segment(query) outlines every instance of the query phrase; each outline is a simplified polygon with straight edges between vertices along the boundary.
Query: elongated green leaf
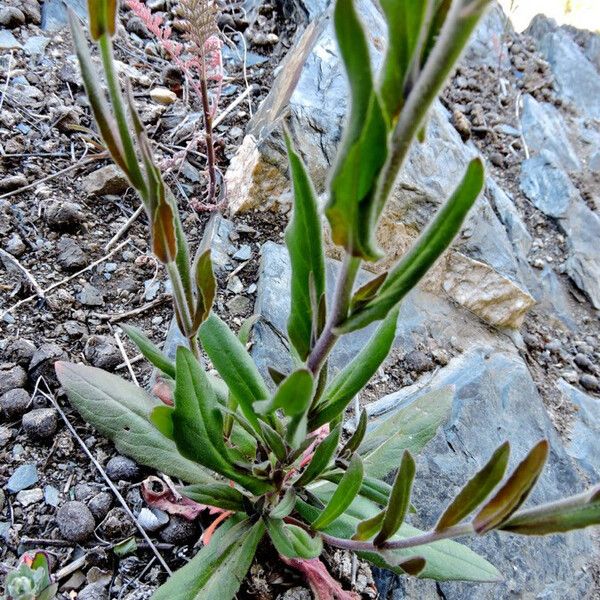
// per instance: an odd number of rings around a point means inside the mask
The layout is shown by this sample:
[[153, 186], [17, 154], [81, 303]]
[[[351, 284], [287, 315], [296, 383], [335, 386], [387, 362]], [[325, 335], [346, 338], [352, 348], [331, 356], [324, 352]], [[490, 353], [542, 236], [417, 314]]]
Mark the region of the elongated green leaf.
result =
[[368, 417], [365, 408], [361, 412], [358, 424], [354, 432], [341, 449], [340, 456], [343, 456], [349, 453], [351, 454], [358, 449], [362, 442], [366, 433]]
[[517, 467], [506, 482], [489, 502], [482, 508], [473, 521], [474, 528], [477, 533], [482, 534], [496, 528], [504, 523], [524, 502], [537, 481], [544, 467], [548, 453], [548, 440], [541, 440], [529, 453], [526, 457]]
[[404, 521], [409, 505], [416, 468], [414, 460], [410, 452], [404, 451], [401, 463], [392, 488], [381, 529], [374, 541], [374, 545], [381, 545], [394, 535], [398, 530]]
[[300, 477], [295, 483], [296, 488], [304, 487], [314, 480], [326, 469], [333, 457], [338, 446], [341, 430], [341, 425], [337, 425], [328, 435], [316, 448], [313, 457]]
[[172, 407], [165, 405], [156, 406], [150, 415], [150, 422], [166, 437], [171, 440], [175, 441], [173, 422], [173, 414], [174, 410]]
[[358, 454], [354, 454], [345, 473], [328, 503], [320, 514], [312, 523], [313, 528], [317, 530], [325, 528], [341, 515], [350, 505], [360, 489], [363, 477], [363, 467], [362, 462]]
[[376, 260], [379, 256], [374, 237], [375, 222], [373, 198], [378, 175], [387, 158], [387, 125], [379, 99], [374, 89], [368, 45], [365, 33], [352, 0], [337, 0], [334, 11], [334, 22], [340, 53], [346, 69], [350, 85], [351, 97], [351, 110], [349, 120], [339, 152], [330, 187], [330, 200], [326, 208], [326, 214], [330, 224], [334, 243], [342, 246], [355, 257], [361, 257], [367, 260]]
[[488, 462], [464, 487], [444, 512], [436, 526], [436, 531], [442, 531], [458, 523], [476, 509], [488, 496], [503, 478], [507, 468], [510, 451], [510, 444], [506, 441], [494, 453]]
[[170, 577], [165, 584], [158, 589], [150, 600], [206, 600], [214, 598], [221, 600], [233, 600], [251, 565], [258, 545], [263, 538], [265, 530], [264, 524], [261, 519], [252, 525], [248, 520], [238, 522], [232, 521], [233, 526], [228, 527], [229, 523], [222, 524], [213, 537], [210, 544], [203, 547], [189, 563]]
[[296, 495], [295, 488], [289, 487], [286, 491], [283, 497], [277, 505], [270, 512], [269, 516], [274, 519], [282, 519], [286, 517], [291, 513], [294, 508], [296, 501]]
[[196, 260], [194, 267], [195, 279], [197, 293], [195, 314], [194, 315], [194, 328], [198, 328], [203, 321], [207, 318], [212, 308], [216, 292], [217, 285], [215, 276], [213, 270], [211, 256], [211, 250], [209, 249], [200, 254]]
[[198, 503], [236, 512], [245, 512], [244, 499], [244, 495], [238, 490], [228, 485], [220, 483], [206, 485], [193, 485], [177, 488], [180, 493]]
[[262, 436], [268, 447], [274, 454], [278, 460], [283, 461], [287, 456], [287, 450], [285, 442], [278, 432], [273, 429], [266, 423], [259, 421], [262, 433]]
[[506, 522], [500, 526], [502, 530], [522, 535], [545, 535], [565, 532], [600, 524], [600, 485], [593, 490], [556, 502], [536, 507], [516, 513]]
[[359, 451], [362, 455], [366, 473], [371, 477], [382, 478], [396, 468], [398, 457], [405, 448], [414, 454], [418, 454], [423, 447], [433, 438], [439, 426], [445, 422], [450, 414], [455, 389], [451, 386], [422, 395], [403, 408], [399, 409], [377, 427], [367, 433]]
[[174, 437], [178, 448], [183, 455], [235, 481], [255, 494], [266, 491], [270, 486], [265, 482], [238, 472], [233, 466], [232, 459], [223, 439], [223, 417], [217, 406], [216, 397], [208, 380], [197, 360], [187, 348], [181, 346], [177, 349], [176, 370], [175, 408], [172, 416]]
[[480, 158], [476, 158], [471, 162], [461, 183], [452, 196], [437, 214], [407, 254], [390, 273], [374, 299], [356, 313], [352, 315], [338, 328], [339, 332], [347, 333], [364, 327], [374, 321], [382, 319], [389, 313], [420, 280], [448, 247], [459, 231], [466, 216], [481, 192], [485, 180], [484, 165]]
[[251, 405], [255, 402], [268, 399], [270, 394], [258, 370], [244, 346], [224, 322], [212, 312], [199, 329], [199, 337], [203, 347], [213, 364], [237, 400], [244, 415], [260, 435], [261, 433], [256, 413]]
[[[379, 479], [367, 476], [364, 476], [359, 493], [363, 497], [383, 506], [387, 505], [392, 488], [390, 485]], [[331, 471], [323, 475], [322, 478], [330, 482], [338, 484], [344, 474], [339, 470], [334, 471]]]
[[175, 365], [141, 330], [134, 326], [128, 325], [123, 325], [122, 327], [127, 335], [138, 348], [143, 355], [147, 360], [164, 374], [175, 380]]
[[388, 355], [395, 337], [398, 310], [393, 310], [378, 328], [364, 348], [354, 358], [332, 381], [325, 390], [321, 401], [310, 418], [309, 427], [313, 430], [326, 423], [330, 422], [343, 413], [345, 409], [355, 396], [360, 392], [375, 373]]
[[380, 86], [382, 101], [387, 111], [389, 120], [393, 121], [401, 109], [404, 102], [407, 84], [407, 79], [412, 69], [415, 59], [418, 65], [421, 57], [416, 55], [427, 11], [428, 0], [381, 0], [381, 7], [386, 17], [388, 28], [388, 46], [382, 73], [383, 77]]
[[378, 291], [385, 281], [389, 273], [385, 272], [372, 279], [358, 289], [352, 296], [349, 309], [350, 313], [356, 312], [371, 301], [376, 295]]
[[309, 559], [318, 557], [321, 553], [323, 548], [322, 539], [318, 536], [313, 538], [303, 529], [295, 525], [284, 523], [281, 519], [277, 519], [270, 517], [266, 517], [265, 522], [268, 533], [278, 553], [289, 558], [294, 558]]
[[[458, 581], [489, 582], [501, 581], [502, 577], [494, 566], [465, 546], [450, 540], [444, 540], [425, 545], [414, 548], [386, 551], [386, 559], [381, 554], [362, 552], [357, 554], [380, 568], [389, 569], [401, 575], [404, 571], [397, 566], [402, 561], [413, 558], [416, 552], [426, 560], [426, 566], [420, 574], [421, 577], [441, 581], [453, 580]], [[326, 533], [349, 540], [355, 532], [359, 523], [365, 520], [373, 518], [381, 512], [377, 505], [359, 496], [352, 503], [340, 517], [323, 530]], [[309, 505], [298, 498], [296, 508], [301, 517], [310, 523], [319, 516], [319, 509]], [[422, 535], [422, 531], [405, 522], [391, 541]], [[312, 492], [323, 502], [327, 502], [334, 492], [335, 486], [321, 486]]]
[[[290, 257], [292, 273], [291, 286], [291, 306], [288, 324], [288, 335], [302, 361], [306, 358], [311, 349], [316, 330], [317, 320], [316, 308], [319, 301], [325, 294], [325, 268], [322, 238], [322, 226], [315, 192], [303, 161], [295, 150], [288, 134], [285, 135], [294, 192], [294, 209], [292, 218], [285, 232], [285, 238]], [[311, 297], [311, 285], [314, 287], [315, 303]]]
[[314, 380], [311, 372], [306, 369], [298, 369], [285, 378], [278, 387], [275, 393], [267, 411], [269, 413], [281, 408], [287, 416], [296, 416], [305, 413], [309, 406], [311, 401], [314, 387]]
[[116, 21], [117, 0], [88, 0], [88, 8], [90, 33], [93, 39], [97, 40], [104, 34], [111, 36], [115, 35]]
[[114, 443], [118, 451], [130, 457], [140, 464], [154, 468], [172, 477], [176, 477], [191, 483], [215, 484], [215, 480], [205, 468], [183, 457], [178, 450], [174, 442], [162, 435], [149, 421], [151, 412], [158, 406], [163, 406], [161, 402], [137, 386], [118, 377], [96, 368], [62, 362], [58, 362], [55, 367], [59, 381], [66, 391], [70, 401], [84, 419]]
[[368, 540], [377, 534], [380, 530], [386, 514], [386, 510], [383, 510], [374, 516], [368, 519], [362, 521], [357, 525], [356, 532], [352, 537], [353, 540], [362, 541]]

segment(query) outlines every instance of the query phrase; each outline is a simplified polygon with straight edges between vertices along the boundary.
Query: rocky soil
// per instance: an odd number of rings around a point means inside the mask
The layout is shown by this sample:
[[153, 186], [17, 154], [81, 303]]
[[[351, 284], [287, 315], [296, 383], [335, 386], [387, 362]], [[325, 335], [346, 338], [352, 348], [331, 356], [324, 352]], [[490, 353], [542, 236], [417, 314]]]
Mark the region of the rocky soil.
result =
[[[541, 501], [576, 492], [600, 476], [600, 37], [537, 18], [525, 35], [516, 34], [500, 10], [494, 10], [478, 31], [463, 62], [433, 110], [425, 143], [413, 150], [382, 224], [381, 243], [392, 255], [400, 255], [455, 184], [469, 158], [478, 152], [487, 159], [488, 186], [455, 246], [427, 280], [403, 303], [394, 350], [361, 399], [374, 419], [383, 418], [429, 389], [452, 383], [457, 388], [452, 419], [421, 456], [415, 523], [431, 524], [448, 491], [457, 489], [503, 439], [511, 439], [516, 459], [541, 436], [549, 437], [555, 450], [534, 501]], [[43, 548], [60, 577], [60, 598], [148, 598], [166, 573], [101, 474], [105, 473], [134, 515], [143, 521], [155, 546], [173, 570], [194, 554], [205, 518], [190, 520], [150, 508], [143, 494], [147, 472], [120, 456], [70, 409], [53, 374], [53, 361], [66, 358], [102, 367], [147, 384], [151, 374], [118, 326], [126, 322], [139, 326], [158, 344], [164, 344], [171, 317], [167, 279], [149, 252], [144, 214], [132, 218], [140, 203], [104, 155], [90, 118], [60, 0], [7, 0], [0, 12], [0, 578], [26, 549]], [[137, 104], [179, 201], [186, 231], [194, 245], [205, 235], [212, 244], [220, 287], [217, 310], [236, 326], [253, 313], [262, 315], [254, 330], [253, 351], [259, 366], [279, 365], [288, 306], [289, 263], [281, 242], [291, 200], [281, 136], [281, 120], [287, 119], [321, 193], [327, 168], [334, 156], [345, 109], [345, 83], [322, 0], [291, 2], [225, 2], [219, 19], [226, 75], [219, 107], [225, 116], [217, 129], [219, 169], [225, 174], [229, 209], [224, 216], [203, 208], [205, 182], [203, 142], [190, 143], [201, 129], [198, 103], [139, 19], [124, 9], [116, 47], [122, 73], [132, 81]], [[472, 545], [504, 571], [507, 581], [495, 587], [408, 581], [374, 573], [381, 598], [496, 598], [501, 597], [600, 598], [597, 540], [589, 533], [537, 540], [487, 538]], [[311, 597], [299, 576], [272, 562], [265, 548], [239, 597], [266, 599]], [[370, 570], [339, 553], [329, 553], [325, 562], [342, 583], [370, 598], [377, 594]], [[357, 2], [370, 27], [375, 62], [381, 59], [382, 20], [370, 0]], [[363, 344], [369, 331], [353, 335], [334, 355], [331, 368], [337, 368]], [[153, 12], [171, 21], [177, 13], [175, 0], [149, 0]], [[232, 111], [224, 111], [252, 86], [252, 90]], [[84, 1], [67, 1], [83, 17]], [[331, 249], [330, 277], [337, 267]], [[133, 535], [137, 547], [122, 547]]]

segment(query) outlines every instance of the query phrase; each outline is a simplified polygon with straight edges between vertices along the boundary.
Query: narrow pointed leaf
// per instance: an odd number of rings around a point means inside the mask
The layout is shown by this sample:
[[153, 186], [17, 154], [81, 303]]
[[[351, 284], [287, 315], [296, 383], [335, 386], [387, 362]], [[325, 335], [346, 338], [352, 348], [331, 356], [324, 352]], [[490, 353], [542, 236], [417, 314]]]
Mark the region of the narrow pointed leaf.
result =
[[543, 469], [548, 453], [548, 440], [541, 440], [529, 453], [525, 459], [518, 465], [509, 478], [492, 499], [482, 508], [473, 521], [473, 525], [477, 533], [482, 534], [500, 526], [523, 504], [536, 482]]
[[322, 226], [315, 193], [305, 166], [300, 157], [293, 147], [291, 140], [286, 133], [286, 142], [294, 192], [294, 208], [292, 218], [286, 230], [285, 238], [290, 257], [292, 273], [291, 288], [291, 306], [288, 324], [288, 335], [302, 361], [306, 358], [311, 348], [317, 319], [310, 293], [311, 286], [317, 299], [325, 294], [325, 267], [322, 240]]
[[294, 558], [309, 559], [318, 557], [321, 553], [323, 548], [322, 539], [318, 536], [313, 538], [303, 529], [295, 525], [285, 523], [281, 520], [270, 517], [266, 517], [265, 522], [270, 538], [278, 553], [289, 558]]
[[164, 374], [174, 380], [176, 372], [174, 363], [154, 344], [151, 341], [141, 330], [134, 326], [128, 325], [123, 325], [122, 327], [127, 335], [138, 348], [143, 355], [147, 360]]
[[325, 390], [319, 404], [310, 419], [310, 428], [313, 430], [326, 423], [330, 422], [343, 413], [345, 409], [352, 400], [364, 387], [387, 357], [392, 346], [395, 336], [398, 311], [394, 310], [382, 323], [365, 346], [354, 358], [331, 382]]
[[436, 531], [442, 531], [458, 523], [471, 513], [484, 501], [503, 478], [507, 468], [510, 451], [510, 444], [506, 441], [494, 453], [488, 462], [464, 487], [444, 512], [436, 526]]
[[385, 281], [389, 273], [385, 272], [370, 280], [356, 291], [353, 295], [351, 300], [349, 309], [351, 314], [357, 311], [373, 299], [378, 291]]
[[600, 485], [593, 490], [557, 502], [536, 507], [516, 513], [506, 522], [501, 525], [499, 529], [513, 533], [523, 535], [543, 535], [561, 533], [596, 525], [600, 525]]
[[352, 502], [356, 496], [361, 486], [363, 475], [363, 467], [362, 462], [358, 454], [354, 454], [345, 473], [330, 500], [323, 510], [312, 524], [313, 528], [317, 530], [325, 528], [341, 515]]
[[368, 419], [366, 410], [363, 409], [360, 415], [359, 422], [355, 431], [341, 449], [340, 456], [342, 456], [348, 453], [352, 453], [358, 449], [362, 442], [366, 433]]
[[295, 488], [291, 487], [286, 490], [286, 491], [283, 497], [277, 505], [270, 512], [269, 516], [274, 519], [282, 519], [286, 517], [291, 513], [294, 508], [296, 501], [296, 495]]
[[159, 201], [154, 213], [152, 221], [152, 242], [153, 252], [162, 263], [165, 264], [175, 261], [177, 252], [177, 242], [174, 221], [174, 211], [168, 202], [162, 196]]
[[[364, 476], [359, 493], [363, 497], [383, 506], [387, 506], [392, 488], [390, 485], [379, 479], [367, 476]], [[340, 470], [336, 470], [327, 473], [322, 476], [323, 479], [338, 484], [344, 474]]]
[[211, 250], [209, 249], [199, 255], [196, 261], [194, 268], [195, 280], [197, 293], [196, 304], [196, 308], [194, 318], [194, 327], [197, 329], [200, 325], [208, 316], [212, 308], [217, 289], [216, 279], [213, 270], [211, 258]]
[[356, 532], [352, 537], [353, 540], [360, 541], [365, 541], [370, 539], [380, 531], [382, 525], [386, 514], [385, 509], [372, 517], [357, 524]]
[[186, 486], [177, 489], [181, 494], [200, 504], [216, 507], [226, 510], [237, 512], [245, 512], [244, 495], [238, 490], [228, 485], [220, 483], [206, 485], [194, 485]]
[[404, 521], [409, 505], [416, 468], [414, 460], [410, 452], [405, 450], [390, 496], [381, 530], [374, 540], [374, 545], [381, 545], [394, 535], [398, 530]]
[[287, 456], [287, 451], [285, 443], [283, 439], [279, 434], [279, 433], [272, 428], [266, 423], [262, 421], [259, 421], [262, 433], [262, 437], [270, 450], [271, 450], [278, 460], [283, 461]]
[[90, 34], [94, 40], [98, 40], [102, 35], [106, 34], [112, 37], [115, 33], [117, 0], [88, 0], [88, 10]]
[[314, 387], [314, 380], [311, 372], [306, 369], [299, 369], [288, 376], [281, 382], [275, 393], [267, 411], [269, 413], [281, 408], [287, 416], [295, 416], [303, 414], [307, 410], [311, 400]]
[[260, 520], [252, 525], [248, 520], [235, 523], [235, 516], [227, 521], [234, 519], [232, 527], [227, 523], [221, 525], [213, 537], [210, 544], [201, 548], [190, 562], [171, 576], [152, 596], [150, 600], [205, 600], [216, 597], [220, 600], [232, 600], [236, 595], [253, 561], [257, 548], [265, 533], [264, 523]]
[[316, 448], [313, 457], [300, 477], [295, 483], [296, 488], [304, 487], [317, 478], [327, 468], [333, 457], [338, 446], [341, 430], [341, 425], [337, 425], [328, 435]]
[[350, 317], [338, 328], [339, 332], [347, 333], [364, 327], [374, 321], [382, 319], [389, 313], [420, 280], [448, 247], [459, 231], [468, 212], [480, 194], [484, 183], [484, 168], [482, 160], [478, 158], [471, 162], [461, 183], [453, 195], [437, 214], [404, 258], [391, 271], [375, 298], [360, 310]]

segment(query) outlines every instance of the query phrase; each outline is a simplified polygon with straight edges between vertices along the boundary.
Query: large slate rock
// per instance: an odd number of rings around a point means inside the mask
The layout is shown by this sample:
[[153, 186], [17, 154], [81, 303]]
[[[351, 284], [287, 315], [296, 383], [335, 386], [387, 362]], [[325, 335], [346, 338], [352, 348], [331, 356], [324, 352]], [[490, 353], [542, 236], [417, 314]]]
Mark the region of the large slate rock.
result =
[[[533, 381], [523, 360], [516, 353], [500, 352], [490, 347], [475, 347], [451, 362], [424, 387], [411, 386], [370, 405], [368, 409], [372, 414], [391, 407], [405, 406], [420, 395], [447, 385], [454, 385], [456, 390], [451, 418], [418, 458], [414, 500], [418, 516], [410, 519], [416, 526], [429, 527], [434, 525], [440, 513], [469, 477], [481, 468], [497, 446], [509, 439], [512, 449], [511, 467], [515, 465], [540, 438], [548, 438], [552, 448], [547, 466], [527, 506], [580, 492], [585, 487], [551, 423]], [[424, 599], [444, 597], [448, 600], [495, 600], [499, 598], [546, 598], [554, 600], [573, 600], [585, 598], [594, 584], [587, 568], [593, 561], [594, 550], [589, 533], [576, 532], [563, 536], [532, 538], [493, 534], [466, 541], [468, 545], [496, 565], [506, 578], [503, 583], [479, 585], [455, 583], [441, 583], [437, 585], [380, 574], [381, 588], [387, 587], [387, 597], [400, 600], [405, 598]]]
[[42, 5], [41, 16], [41, 29], [52, 32], [62, 29], [68, 25], [68, 9], [72, 10], [81, 18], [85, 20], [87, 17], [86, 0], [45, 0]]

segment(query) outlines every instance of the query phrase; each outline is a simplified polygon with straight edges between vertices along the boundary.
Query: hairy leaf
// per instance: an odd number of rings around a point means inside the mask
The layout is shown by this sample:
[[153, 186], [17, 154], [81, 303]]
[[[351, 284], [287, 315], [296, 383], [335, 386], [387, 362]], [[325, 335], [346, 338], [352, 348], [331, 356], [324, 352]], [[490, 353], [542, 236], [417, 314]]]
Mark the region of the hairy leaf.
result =
[[310, 404], [314, 387], [314, 381], [312, 373], [306, 369], [298, 369], [285, 378], [278, 387], [268, 408], [267, 412], [272, 412], [278, 409], [282, 409], [287, 416], [297, 416], [305, 413]]
[[359, 522], [356, 529], [356, 533], [352, 537], [352, 539], [358, 541], [364, 541], [368, 540], [377, 534], [380, 530], [386, 514], [386, 510], [383, 510], [374, 516], [368, 519]]
[[340, 456], [343, 456], [348, 453], [352, 453], [358, 449], [362, 442], [366, 433], [368, 417], [365, 408], [361, 412], [358, 424], [354, 432], [344, 445], [340, 451]]
[[548, 455], [548, 440], [541, 440], [529, 453], [526, 457], [517, 467], [506, 482], [489, 502], [482, 508], [473, 521], [473, 525], [477, 533], [483, 534], [502, 525], [524, 502], [537, 481], [542, 471]]
[[186, 486], [177, 489], [181, 494], [200, 504], [216, 507], [226, 510], [237, 512], [245, 512], [244, 495], [236, 489], [228, 485], [220, 483], [216, 483], [208, 485], [194, 485]]
[[289, 487], [286, 491], [283, 497], [277, 505], [270, 512], [269, 516], [274, 519], [282, 519], [286, 517], [291, 513], [294, 508], [296, 501], [296, 493], [294, 487]]
[[276, 431], [263, 421], [259, 421], [262, 433], [262, 437], [268, 447], [274, 454], [278, 460], [282, 461], [286, 459], [287, 455], [287, 450], [285, 442], [278, 432]]
[[265, 517], [265, 522], [267, 530], [275, 548], [279, 554], [289, 558], [297, 558], [308, 559], [315, 558], [321, 554], [323, 548], [322, 539], [318, 536], [313, 538], [303, 529], [295, 525], [284, 523], [281, 519], [277, 519], [270, 517]]
[[338, 446], [341, 430], [341, 425], [337, 425], [317, 447], [310, 462], [300, 477], [295, 483], [295, 487], [300, 488], [305, 486], [309, 483], [317, 478], [326, 469], [333, 457]]
[[464, 487], [444, 512], [436, 526], [436, 531], [442, 531], [458, 523], [476, 509], [488, 496], [505, 475], [510, 453], [510, 444], [506, 441], [494, 453], [488, 462]]
[[197, 291], [196, 306], [194, 317], [194, 328], [197, 329], [200, 325], [208, 316], [212, 307], [216, 293], [217, 284], [212, 265], [211, 256], [211, 250], [209, 249], [199, 255], [196, 261], [194, 269], [196, 287]]
[[128, 325], [121, 325], [127, 335], [138, 348], [143, 355], [149, 362], [163, 373], [172, 379], [175, 379], [175, 365], [141, 330], [134, 326]]

